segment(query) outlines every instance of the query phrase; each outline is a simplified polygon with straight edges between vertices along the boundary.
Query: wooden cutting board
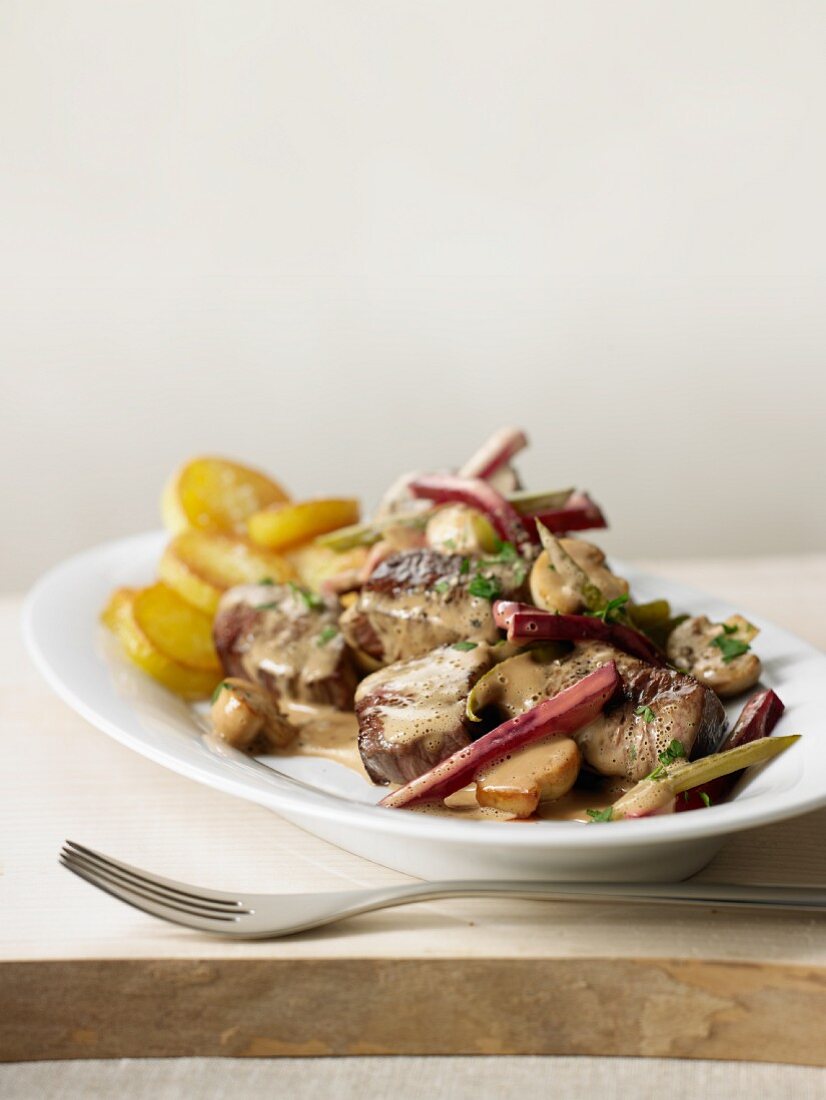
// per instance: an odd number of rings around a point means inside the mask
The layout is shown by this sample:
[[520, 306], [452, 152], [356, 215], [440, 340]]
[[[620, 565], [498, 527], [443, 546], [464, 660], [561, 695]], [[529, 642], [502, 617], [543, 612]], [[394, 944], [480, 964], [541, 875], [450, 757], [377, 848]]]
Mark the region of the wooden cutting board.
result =
[[[169, 876], [224, 888], [254, 891], [342, 889], [407, 881], [404, 876], [333, 848], [262, 809], [180, 778], [118, 745], [77, 717], [48, 692], [21, 652], [18, 629], [19, 600], [0, 601], [0, 740], [0, 1060], [206, 1055], [491, 1054], [608, 1054], [737, 1059], [826, 1065], [826, 918], [801, 914], [735, 914], [724, 910], [491, 900], [444, 901], [361, 917], [338, 927], [270, 943], [233, 944], [202, 937], [152, 919], [94, 890], [59, 867], [56, 854], [67, 836]], [[826, 811], [736, 837], [704, 874], [710, 880], [826, 883]], [[788, 570], [787, 585], [813, 586], [799, 568]], [[824, 607], [826, 569], [819, 563], [820, 605]]]

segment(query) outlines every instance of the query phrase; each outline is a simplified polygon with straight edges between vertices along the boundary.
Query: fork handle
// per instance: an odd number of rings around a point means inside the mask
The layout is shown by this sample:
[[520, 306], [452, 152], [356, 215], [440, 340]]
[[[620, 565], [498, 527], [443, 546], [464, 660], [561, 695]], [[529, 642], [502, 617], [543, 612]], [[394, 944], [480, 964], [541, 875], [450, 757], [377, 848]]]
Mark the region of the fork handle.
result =
[[636, 901], [664, 904], [682, 903], [692, 905], [816, 910], [826, 908], [826, 889], [801, 886], [759, 886], [695, 882], [685, 883], [565, 883], [522, 881], [459, 880], [455, 881], [424, 883], [366, 891], [353, 911], [361, 912], [419, 901], [437, 900], [458, 897], [489, 897], [506, 896], [540, 900], [609, 900], [632, 903]]

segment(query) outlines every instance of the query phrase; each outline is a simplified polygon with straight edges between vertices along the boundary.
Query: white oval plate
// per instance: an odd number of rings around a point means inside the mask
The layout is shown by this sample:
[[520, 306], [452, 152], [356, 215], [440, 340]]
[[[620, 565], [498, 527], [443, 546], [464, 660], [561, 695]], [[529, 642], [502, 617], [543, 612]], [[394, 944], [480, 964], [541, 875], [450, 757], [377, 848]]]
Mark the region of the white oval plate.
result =
[[[105, 544], [68, 560], [44, 576], [29, 595], [24, 611], [24, 632], [29, 651], [52, 688], [83, 717], [120, 742], [178, 773], [265, 806], [334, 844], [385, 865], [426, 878], [511, 878], [555, 880], [675, 880], [697, 871], [714, 855], [728, 834], [806, 812], [826, 804], [826, 760], [821, 693], [826, 685], [826, 657], [794, 636], [746, 612], [685, 587], [624, 569], [640, 599], [667, 597], [677, 609], [721, 619], [738, 609], [762, 628], [758, 646], [764, 665], [764, 683], [777, 691], [787, 707], [777, 732], [801, 732], [804, 739], [764, 768], [753, 772], [730, 802], [699, 811], [604, 825], [563, 822], [510, 823], [455, 820], [374, 806], [383, 793], [345, 767], [319, 758], [272, 757], [255, 760], [206, 738], [200, 716], [121, 657], [115, 642], [99, 624], [99, 614], [114, 586], [145, 584], [153, 578], [166, 535], [151, 533]], [[735, 715], [742, 701], [729, 709]]]

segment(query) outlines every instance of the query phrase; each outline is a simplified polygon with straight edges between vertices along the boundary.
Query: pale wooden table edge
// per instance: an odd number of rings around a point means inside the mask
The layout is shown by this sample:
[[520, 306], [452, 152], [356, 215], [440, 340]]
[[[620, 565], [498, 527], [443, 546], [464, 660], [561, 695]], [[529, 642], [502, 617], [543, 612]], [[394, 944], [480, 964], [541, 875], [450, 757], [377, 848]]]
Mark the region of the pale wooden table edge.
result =
[[535, 959], [177, 959], [156, 959], [6, 962], [0, 970], [0, 1062], [100, 1058], [529, 1054], [669, 1057], [781, 1063], [826, 1066], [822, 1021], [826, 1018], [826, 968], [763, 963], [651, 958]]

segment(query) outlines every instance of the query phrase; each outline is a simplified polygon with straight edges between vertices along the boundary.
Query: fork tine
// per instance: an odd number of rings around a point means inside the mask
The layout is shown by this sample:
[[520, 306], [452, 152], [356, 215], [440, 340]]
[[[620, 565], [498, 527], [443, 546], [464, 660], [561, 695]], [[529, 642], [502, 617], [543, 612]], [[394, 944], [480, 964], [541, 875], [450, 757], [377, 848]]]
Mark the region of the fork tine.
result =
[[236, 919], [231, 917], [205, 917], [192, 914], [146, 900], [128, 890], [104, 883], [94, 873], [89, 873], [61, 857], [61, 864], [80, 878], [104, 892], [141, 911], [170, 922], [183, 926], [213, 933], [232, 934], [236, 927]]
[[229, 893], [215, 890], [207, 890], [201, 887], [151, 874], [140, 868], [114, 859], [104, 854], [68, 839], [64, 844], [64, 849], [80, 855], [94, 862], [102, 868], [126, 874], [130, 879], [153, 888], [161, 888], [188, 900], [218, 905], [223, 904], [237, 908], [243, 907], [245, 903]]
[[128, 865], [121, 865], [87, 849], [76, 849], [67, 843], [62, 850], [63, 854], [88, 864], [92, 870], [104, 872], [119, 880], [127, 887], [133, 886], [158, 895], [159, 899], [204, 908], [213, 909], [229, 913], [242, 911], [243, 903], [237, 900], [228, 901], [213, 899], [206, 894], [200, 895], [179, 890], [155, 880], [149, 873], [134, 873], [124, 868]]
[[138, 893], [142, 896], [192, 912], [196, 911], [219, 916], [248, 915], [251, 910], [238, 906], [229, 906], [225, 903], [202, 902], [186, 895], [174, 893], [163, 888], [156, 888], [145, 880], [138, 880], [105, 865], [100, 864], [65, 847], [60, 854], [66, 862], [75, 863], [84, 868], [90, 873], [102, 877], [107, 881]]
[[61, 852], [60, 860], [63, 865], [72, 870], [80, 869], [89, 877], [164, 908], [207, 918], [233, 921], [242, 916], [248, 915], [250, 911], [237, 909], [231, 910], [222, 909], [181, 898], [165, 896], [161, 893], [136, 882], [132, 882], [77, 855], [69, 852]]

